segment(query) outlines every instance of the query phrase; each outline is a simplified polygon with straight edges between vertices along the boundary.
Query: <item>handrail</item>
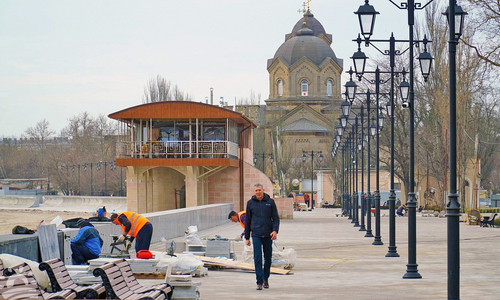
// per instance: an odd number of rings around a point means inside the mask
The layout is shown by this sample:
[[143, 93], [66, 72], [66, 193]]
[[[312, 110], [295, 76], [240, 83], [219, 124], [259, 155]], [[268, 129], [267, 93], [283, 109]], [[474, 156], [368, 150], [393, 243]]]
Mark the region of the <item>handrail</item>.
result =
[[221, 158], [238, 157], [238, 144], [230, 141], [150, 141], [145, 143], [139, 142], [117, 142], [117, 157], [120, 158]]

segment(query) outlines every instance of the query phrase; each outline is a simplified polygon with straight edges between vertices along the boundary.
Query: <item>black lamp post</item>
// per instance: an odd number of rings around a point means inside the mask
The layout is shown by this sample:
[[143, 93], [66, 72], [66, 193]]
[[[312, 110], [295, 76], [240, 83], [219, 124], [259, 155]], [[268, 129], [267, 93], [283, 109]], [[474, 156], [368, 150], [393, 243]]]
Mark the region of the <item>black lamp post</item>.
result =
[[449, 6], [446, 13], [449, 25], [449, 81], [450, 101], [449, 105], [450, 123], [450, 191], [448, 197], [448, 202], [446, 207], [447, 227], [447, 241], [448, 257], [447, 261], [448, 267], [448, 280], [447, 285], [448, 289], [448, 299], [460, 299], [460, 234], [459, 230], [460, 204], [458, 201], [457, 186], [457, 166], [456, 111], [456, 48], [459, 39], [462, 33], [464, 18], [466, 14], [461, 7], [457, 5], [455, 0], [449, 0]]
[[[78, 189], [77, 193], [79, 196], [80, 186], [80, 176], [79, 172], [78, 173]], [[76, 166], [74, 165], [73, 164], [71, 168], [72, 172], [73, 173], [74, 173], [76, 169]], [[79, 165], [78, 166], [78, 171], [81, 171], [80, 170]]]
[[[414, 190], [415, 181], [414, 174], [414, 73], [413, 61], [414, 53], [414, 34], [413, 30], [414, 22], [414, 16], [415, 10], [422, 10], [434, 0], [430, 0], [424, 5], [417, 3], [413, 0], [409, 0], [398, 5], [391, 0], [388, 0], [393, 4], [400, 9], [406, 9], [408, 12], [409, 38], [409, 50], [410, 64], [409, 62], [410, 80], [408, 89], [409, 91], [409, 102], [403, 102], [403, 107], [406, 107], [410, 109], [409, 118], [410, 125], [409, 132], [410, 163], [409, 170], [409, 184], [407, 204], [409, 212], [408, 215], [408, 258], [407, 271], [403, 278], [407, 279], [420, 278], [422, 276], [418, 273], [416, 259], [416, 209], [417, 203]], [[422, 72], [425, 80], [426, 79], [430, 71], [432, 60], [426, 55], [421, 55], [419, 58], [421, 62], [421, 66], [426, 67], [426, 71], [422, 69]]]
[[[375, 201], [375, 237], [373, 245], [383, 245], [380, 234], [380, 176], [379, 172], [380, 168], [379, 163], [379, 134], [383, 126], [383, 122], [385, 117], [378, 112], [380, 105], [380, 83], [384, 83], [386, 82], [381, 80], [380, 76], [381, 72], [378, 66], [374, 72], [366, 71], [363, 69], [357, 69], [357, 74], [358, 78], [360, 81], [365, 73], [375, 73], [375, 80], [369, 81], [375, 84], [376, 106], [376, 110], [377, 120], [370, 126], [370, 130], [372, 137], [376, 137], [376, 189], [374, 193]], [[361, 39], [359, 36], [357, 40], [358, 44], [358, 50], [361, 43]], [[371, 204], [367, 207], [370, 207], [369, 213], [371, 213]], [[356, 62], [354, 58], [354, 65]], [[351, 73], [353, 71], [348, 71]]]
[[[371, 206], [370, 183], [370, 134], [366, 134], [367, 150], [367, 181], [366, 198], [362, 195], [363, 199], [362, 200], [361, 211], [362, 217], [362, 223], [360, 231], [366, 231], [365, 237], [373, 237], [371, 226]], [[366, 93], [366, 99], [362, 102], [366, 103], [367, 107], [367, 129], [371, 132], [373, 137], [377, 129], [374, 124], [370, 125], [370, 114], [371, 94], [369, 90]], [[347, 124], [347, 117], [341, 116], [341, 124], [344, 128]], [[364, 215], [365, 211], [367, 212], [366, 221], [366, 230], [363, 225], [364, 219]], [[361, 107], [362, 125], [364, 121], [363, 105]], [[351, 88], [355, 91], [356, 84], [354, 82], [353, 84], [349, 84]], [[351, 94], [354, 101], [355, 92], [352, 93], [346, 92], [347, 95]], [[363, 138], [363, 140], [360, 141], [362, 149], [365, 142]], [[362, 139], [364, 134], [364, 133], [363, 124], [362, 126]], [[351, 82], [352, 80], [352, 68], [349, 72], [351, 76]], [[355, 141], [354, 148], [359, 147]], [[364, 189], [364, 184], [362, 181], [362, 189]], [[364, 166], [364, 160], [361, 165]], [[347, 89], [347, 83], [346, 86]]]
[[[311, 150], [310, 152], [311, 160], [311, 191], [310, 208], [313, 209], [314, 209], [314, 204], [313, 206], [314, 200], [313, 196], [314, 194], [313, 184], [314, 166], [314, 154], [319, 155], [318, 158], [318, 159], [321, 163], [323, 160], [323, 158], [322, 151], [315, 151]], [[307, 152], [303, 150], [302, 159], [302, 160], [304, 163], [307, 157], [306, 154]]]
[[262, 172], [265, 172], [265, 157], [269, 157], [269, 161], [271, 164], [271, 169], [272, 173], [271, 176], [271, 180], [273, 180], [273, 169], [274, 157], [272, 153], [268, 154], [264, 153], [254, 153], [254, 156], [253, 161], [255, 165], [257, 162], [257, 157], [261, 157], [262, 159]]

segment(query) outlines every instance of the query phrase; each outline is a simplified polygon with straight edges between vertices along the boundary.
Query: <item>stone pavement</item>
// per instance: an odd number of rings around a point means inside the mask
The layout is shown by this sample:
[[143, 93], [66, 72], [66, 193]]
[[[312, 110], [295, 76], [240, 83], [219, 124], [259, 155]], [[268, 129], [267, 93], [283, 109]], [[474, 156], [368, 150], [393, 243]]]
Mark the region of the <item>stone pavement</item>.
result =
[[[309, 212], [294, 212], [294, 219], [282, 220], [279, 234], [276, 243], [279, 248], [294, 248], [297, 253], [297, 261], [293, 269], [294, 275], [270, 275], [270, 289], [257, 292], [254, 273], [228, 270], [216, 271], [209, 270], [208, 276], [192, 280], [202, 282], [200, 289], [202, 299], [346, 299], [447, 299], [447, 225], [446, 218], [422, 217], [417, 213], [417, 258], [418, 270], [423, 279], [403, 279], [408, 261], [407, 240], [407, 217], [396, 217], [397, 229], [396, 246], [400, 257], [386, 258], [389, 243], [388, 236], [389, 217], [385, 216], [381, 218], [381, 234], [384, 245], [372, 246], [373, 238], [364, 238], [365, 232], [361, 232], [347, 218], [335, 217], [341, 209], [327, 209], [319, 208]], [[460, 223], [461, 271], [461, 299], [500, 299], [500, 228], [483, 228]], [[229, 223], [199, 233], [200, 237], [212, 238], [216, 235], [228, 238], [234, 238], [242, 232], [240, 224]], [[244, 242], [235, 242], [235, 254], [241, 256]], [[151, 250], [165, 251], [165, 243], [152, 245]], [[176, 239], [178, 245], [182, 242], [183, 238]]]

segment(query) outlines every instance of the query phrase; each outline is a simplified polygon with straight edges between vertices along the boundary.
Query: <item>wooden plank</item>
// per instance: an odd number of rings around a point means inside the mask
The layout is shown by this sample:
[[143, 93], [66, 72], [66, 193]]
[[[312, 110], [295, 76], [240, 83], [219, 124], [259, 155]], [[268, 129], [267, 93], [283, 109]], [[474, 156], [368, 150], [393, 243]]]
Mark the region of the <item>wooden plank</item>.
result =
[[[203, 265], [210, 265], [228, 268], [247, 270], [255, 271], [253, 263], [251, 264], [240, 262], [223, 259], [209, 257], [201, 256], [193, 256], [205, 263]], [[270, 273], [284, 275], [293, 274], [292, 270], [287, 270], [271, 267]]]
[[41, 254], [42, 261], [46, 261], [51, 259], [58, 258], [60, 259], [59, 245], [57, 235], [56, 227], [55, 223], [50, 225], [46, 225], [38, 226], [38, 237]]

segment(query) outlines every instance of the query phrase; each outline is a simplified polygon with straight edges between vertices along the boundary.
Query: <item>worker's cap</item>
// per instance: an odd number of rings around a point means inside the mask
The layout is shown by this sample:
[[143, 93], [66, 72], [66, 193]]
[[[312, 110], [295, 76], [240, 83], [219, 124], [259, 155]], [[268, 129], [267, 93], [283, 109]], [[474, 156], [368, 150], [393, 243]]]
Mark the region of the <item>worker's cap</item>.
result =
[[79, 219], [76, 224], [78, 227], [85, 227], [83, 226], [87, 225], [88, 221], [84, 219]]

